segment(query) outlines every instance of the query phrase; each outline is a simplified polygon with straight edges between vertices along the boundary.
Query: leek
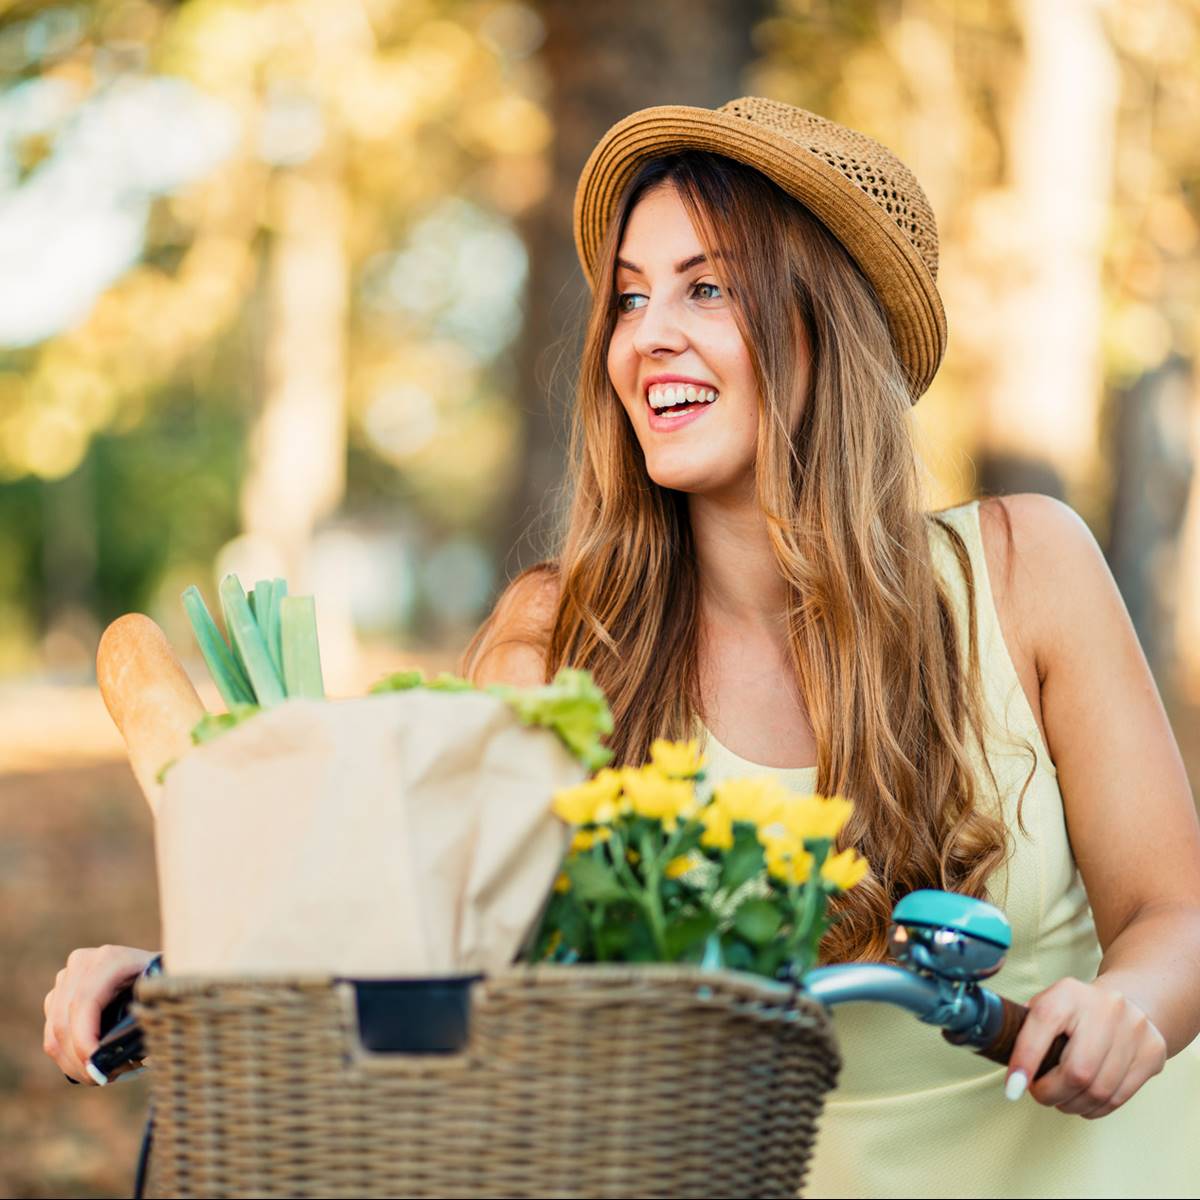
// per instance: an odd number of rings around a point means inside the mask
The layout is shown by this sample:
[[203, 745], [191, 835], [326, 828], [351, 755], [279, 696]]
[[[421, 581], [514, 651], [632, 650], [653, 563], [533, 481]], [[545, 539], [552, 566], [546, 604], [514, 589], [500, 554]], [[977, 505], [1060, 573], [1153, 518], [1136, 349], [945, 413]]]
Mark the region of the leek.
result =
[[236, 704], [253, 703], [255, 698], [250, 682], [240, 667], [217, 627], [198, 589], [193, 584], [184, 591], [182, 600], [202, 655], [220, 694], [231, 711]]
[[[237, 576], [230, 573], [220, 583], [220, 594], [231, 643], [239, 654], [254, 691], [251, 701], [265, 707], [270, 707], [282, 702], [286, 697], [280, 678], [274, 666], [265, 641]], [[261, 607], [261, 596], [257, 604]]]
[[324, 691], [315, 618], [315, 602], [312, 596], [282, 596], [278, 606], [283, 675], [288, 696], [320, 699], [324, 697]]

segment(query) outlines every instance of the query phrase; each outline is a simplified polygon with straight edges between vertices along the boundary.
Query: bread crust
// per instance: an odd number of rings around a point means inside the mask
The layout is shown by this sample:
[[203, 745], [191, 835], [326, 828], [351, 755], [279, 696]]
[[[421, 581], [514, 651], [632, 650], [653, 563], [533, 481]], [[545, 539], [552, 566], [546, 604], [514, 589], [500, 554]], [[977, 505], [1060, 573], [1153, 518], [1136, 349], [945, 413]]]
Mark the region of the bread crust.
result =
[[129, 613], [111, 623], [101, 637], [97, 652], [97, 678], [102, 698], [127, 747], [130, 764], [152, 811], [156, 811], [162, 788], [157, 777], [162, 768], [192, 748], [191, 731], [207, 711], [161, 628], [149, 617], [140, 613]]

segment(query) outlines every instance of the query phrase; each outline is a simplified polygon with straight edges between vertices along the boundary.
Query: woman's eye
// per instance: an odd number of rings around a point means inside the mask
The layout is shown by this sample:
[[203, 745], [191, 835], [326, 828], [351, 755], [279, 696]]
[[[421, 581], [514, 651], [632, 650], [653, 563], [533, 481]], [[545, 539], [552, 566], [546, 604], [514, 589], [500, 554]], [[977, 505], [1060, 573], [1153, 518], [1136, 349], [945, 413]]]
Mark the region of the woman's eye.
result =
[[[630, 308], [625, 306], [625, 301], [637, 298], [646, 298], [642, 293], [625, 292], [617, 295], [616, 305], [619, 311], [623, 313], [634, 311]], [[700, 289], [712, 289], [720, 293], [720, 286], [714, 283], [705, 282], [694, 284], [692, 289], [694, 293]], [[703, 296], [702, 299], [712, 299], [712, 296]]]

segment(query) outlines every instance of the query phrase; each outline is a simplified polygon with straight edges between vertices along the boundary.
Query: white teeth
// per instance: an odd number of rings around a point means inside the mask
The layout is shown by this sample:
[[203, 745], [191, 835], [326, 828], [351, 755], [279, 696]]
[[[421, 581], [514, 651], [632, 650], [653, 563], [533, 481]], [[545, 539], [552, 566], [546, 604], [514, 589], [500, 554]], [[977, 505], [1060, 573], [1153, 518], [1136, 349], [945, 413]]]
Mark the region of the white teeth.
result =
[[653, 385], [648, 392], [649, 402], [653, 408], [658, 409], [695, 402], [713, 403], [719, 394], [715, 389], [699, 388], [693, 385]]

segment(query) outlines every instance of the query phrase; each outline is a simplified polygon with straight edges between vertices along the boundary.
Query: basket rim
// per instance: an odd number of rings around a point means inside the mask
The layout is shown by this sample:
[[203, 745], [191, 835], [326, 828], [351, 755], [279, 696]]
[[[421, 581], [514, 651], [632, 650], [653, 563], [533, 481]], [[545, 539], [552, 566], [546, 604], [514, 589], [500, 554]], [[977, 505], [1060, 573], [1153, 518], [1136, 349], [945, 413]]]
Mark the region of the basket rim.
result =
[[[830, 1011], [801, 987], [740, 970], [673, 963], [596, 963], [580, 964], [518, 963], [488, 975], [395, 976], [397, 982], [424, 980], [434, 983], [462, 980], [470, 988], [472, 1001], [502, 1002], [524, 993], [591, 1007], [629, 1005], [633, 988], [646, 1000], [691, 992], [701, 1005], [719, 1004], [761, 1020], [781, 1019], [806, 1027], [827, 1044], [829, 1051], [840, 1063], [841, 1057]], [[272, 973], [216, 975], [175, 975], [165, 972], [136, 980], [135, 1006], [227, 991], [227, 1000], [244, 990], [247, 1000], [262, 1000], [262, 992], [323, 992], [333, 987], [351, 988], [357, 983], [388, 982], [380, 977], [358, 979], [327, 973]]]

